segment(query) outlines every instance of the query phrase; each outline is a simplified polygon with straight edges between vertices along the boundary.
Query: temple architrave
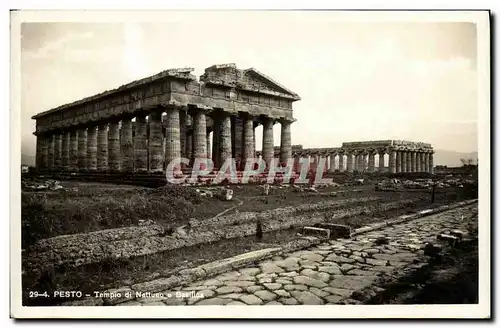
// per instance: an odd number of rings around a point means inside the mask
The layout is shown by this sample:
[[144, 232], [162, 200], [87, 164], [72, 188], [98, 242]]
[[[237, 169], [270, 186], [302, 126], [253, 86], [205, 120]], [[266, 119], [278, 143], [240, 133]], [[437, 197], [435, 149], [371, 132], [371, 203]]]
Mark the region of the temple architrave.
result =
[[191, 159], [191, 165], [194, 158], [211, 158], [218, 169], [227, 158], [235, 158], [239, 164], [255, 156], [255, 127], [263, 125], [262, 157], [268, 164], [274, 156], [273, 130], [276, 123], [281, 124], [280, 160], [285, 161], [292, 157], [291, 125], [295, 120], [293, 116], [293, 103], [301, 99], [298, 95], [255, 69], [238, 69], [233, 63], [208, 67], [199, 80], [192, 74], [193, 68], [170, 69], [149, 77], [129, 83], [120, 87], [40, 113], [32, 117], [36, 122], [36, 165], [38, 169], [51, 171], [120, 172], [163, 172], [172, 159], [182, 157]]

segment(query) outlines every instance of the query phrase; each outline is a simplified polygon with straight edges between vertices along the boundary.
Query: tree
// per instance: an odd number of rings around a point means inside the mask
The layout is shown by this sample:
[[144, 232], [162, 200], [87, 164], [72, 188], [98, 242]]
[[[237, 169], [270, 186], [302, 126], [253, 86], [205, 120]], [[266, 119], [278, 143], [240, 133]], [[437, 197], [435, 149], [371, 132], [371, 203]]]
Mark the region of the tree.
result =
[[461, 158], [460, 161], [462, 162], [463, 166], [469, 166], [473, 165], [474, 160], [471, 158]]

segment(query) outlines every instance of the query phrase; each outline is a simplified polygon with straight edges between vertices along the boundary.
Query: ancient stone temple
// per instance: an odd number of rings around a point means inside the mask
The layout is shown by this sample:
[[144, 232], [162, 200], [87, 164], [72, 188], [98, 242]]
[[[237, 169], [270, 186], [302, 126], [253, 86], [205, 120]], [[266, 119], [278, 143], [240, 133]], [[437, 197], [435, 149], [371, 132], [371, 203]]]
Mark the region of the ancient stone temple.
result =
[[293, 116], [293, 102], [301, 99], [298, 95], [255, 69], [239, 69], [233, 64], [209, 66], [199, 80], [191, 73], [194, 69], [170, 69], [149, 77], [132, 82], [115, 89], [40, 113], [32, 117], [36, 122], [36, 165], [38, 169], [45, 170], [120, 172], [162, 172], [173, 158], [212, 158], [216, 168], [220, 167], [225, 159], [233, 157], [239, 163], [255, 156], [255, 127], [263, 125], [262, 156], [267, 163], [274, 157], [273, 129], [276, 123], [281, 124], [280, 158], [285, 161], [292, 157], [291, 140], [291, 125], [295, 120]]
[[[355, 171], [362, 172], [387, 172], [391, 173], [412, 172], [421, 172], [434, 173], [433, 157], [434, 151], [431, 145], [427, 143], [395, 140], [383, 140], [379, 141], [353, 142], [343, 142], [341, 147], [327, 148], [304, 148], [300, 145], [292, 145], [292, 155], [296, 164], [302, 159], [306, 158], [310, 160], [311, 165], [315, 166], [319, 162], [320, 158], [325, 158], [324, 169], [331, 172], [337, 171], [342, 172], [346, 171], [351, 172]], [[275, 148], [275, 157], [279, 156], [280, 148]]]

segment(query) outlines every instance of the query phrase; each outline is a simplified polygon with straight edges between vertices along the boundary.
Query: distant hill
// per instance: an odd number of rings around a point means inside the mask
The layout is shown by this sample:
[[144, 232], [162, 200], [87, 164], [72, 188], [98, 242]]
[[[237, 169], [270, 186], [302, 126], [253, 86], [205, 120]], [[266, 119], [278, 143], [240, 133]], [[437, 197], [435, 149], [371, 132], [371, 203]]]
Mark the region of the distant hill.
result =
[[35, 156], [31, 155], [23, 154], [21, 154], [21, 165], [24, 165], [35, 166]]
[[473, 159], [473, 164], [475, 164], [478, 157], [478, 152], [473, 152], [467, 153], [451, 151], [436, 149], [434, 156], [434, 165], [445, 165], [449, 167], [455, 167], [462, 166], [460, 159], [469, 159], [469, 158]]

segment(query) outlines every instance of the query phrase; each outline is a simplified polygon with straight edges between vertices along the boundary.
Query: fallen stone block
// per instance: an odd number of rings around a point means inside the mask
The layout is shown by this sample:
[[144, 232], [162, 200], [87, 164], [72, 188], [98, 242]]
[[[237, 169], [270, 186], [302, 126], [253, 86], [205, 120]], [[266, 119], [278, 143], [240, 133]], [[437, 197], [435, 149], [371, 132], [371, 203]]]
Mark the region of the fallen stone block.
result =
[[330, 230], [321, 228], [311, 227], [303, 227], [302, 232], [303, 235], [306, 236], [312, 236], [317, 237], [321, 239], [330, 239]]
[[467, 234], [465, 232], [457, 229], [450, 231], [450, 233], [451, 235], [456, 237], [460, 239], [460, 240], [464, 238], [463, 237]]
[[452, 245], [456, 245], [454, 244], [459, 241], [459, 238], [455, 236], [446, 234], [441, 234], [437, 236], [437, 239], [440, 240], [446, 241]]
[[351, 230], [350, 226], [337, 224], [329, 223], [320, 223], [315, 225], [316, 227], [329, 230], [330, 234], [330, 238], [350, 238], [351, 236]]

